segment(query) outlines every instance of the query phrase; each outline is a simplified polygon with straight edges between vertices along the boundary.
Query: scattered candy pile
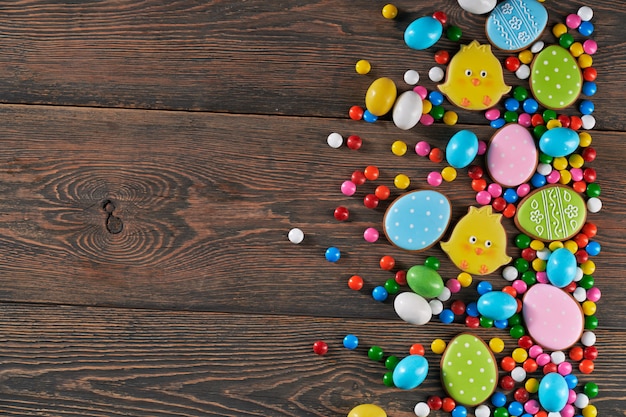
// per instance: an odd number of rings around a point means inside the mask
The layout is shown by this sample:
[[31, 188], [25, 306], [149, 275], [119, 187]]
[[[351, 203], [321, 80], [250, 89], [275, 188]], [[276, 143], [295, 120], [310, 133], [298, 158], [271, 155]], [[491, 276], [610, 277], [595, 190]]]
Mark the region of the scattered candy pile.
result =
[[[349, 111], [349, 118], [372, 123], [387, 115], [402, 131], [439, 122], [452, 126], [459, 121], [459, 113], [443, 108], [446, 101], [461, 109], [483, 111], [490, 126], [496, 129], [490, 140], [480, 140], [473, 131], [460, 130], [450, 138], [444, 151], [421, 140], [413, 146], [416, 154], [446, 167], [430, 172], [425, 182], [432, 188], [457, 179], [460, 170], [466, 170], [477, 202], [450, 230], [451, 204], [444, 194], [432, 189], [412, 190], [401, 195], [388, 206], [381, 227], [367, 227], [362, 237], [373, 244], [384, 234], [391, 245], [410, 251], [425, 251], [438, 244], [460, 272], [456, 278], [444, 280], [438, 272], [441, 260], [433, 256], [405, 271], [397, 269], [395, 277], [372, 289], [372, 298], [382, 303], [392, 297], [395, 311], [401, 319], [414, 325], [426, 325], [436, 316], [441, 323], [453, 323], [462, 317], [468, 330], [450, 340], [434, 339], [428, 348], [441, 357], [440, 378], [447, 397], [430, 396], [414, 406], [416, 416], [427, 417], [432, 410], [443, 410], [455, 417], [464, 417], [472, 410], [475, 416], [595, 417], [598, 411], [589, 401], [599, 393], [595, 382], [579, 382], [578, 376], [592, 374], [598, 351], [595, 346], [596, 310], [601, 293], [594, 283], [595, 258], [602, 251], [596, 240], [597, 228], [586, 216], [602, 209], [595, 169], [588, 165], [597, 157], [589, 131], [595, 126], [593, 96], [597, 90], [592, 56], [598, 51], [594, 39], [575, 40], [593, 35], [592, 9], [584, 6], [551, 28], [557, 43], [549, 46], [539, 39], [548, 23], [548, 10], [536, 0], [458, 0], [459, 6], [469, 13], [489, 14], [486, 21], [487, 44], [473, 41], [454, 54], [440, 49], [433, 54], [437, 65], [427, 70], [430, 81], [441, 82], [433, 92], [419, 85], [420, 73], [413, 69], [404, 72], [404, 81], [415, 88], [399, 94], [394, 80], [384, 77], [373, 80], [365, 95], [365, 107], [353, 106]], [[406, 390], [418, 387], [430, 374], [424, 346], [416, 343], [405, 358], [388, 355], [378, 346], [369, 347], [368, 358], [385, 363], [384, 384]], [[448, 39], [459, 42], [463, 34], [459, 26], [447, 25], [446, 13], [436, 12], [413, 21], [404, 32], [404, 43], [413, 50], [428, 50], [445, 34]], [[354, 196], [361, 185], [378, 180], [380, 173], [376, 166], [368, 166], [341, 183], [340, 190], [347, 197]], [[494, 327], [508, 332], [518, 345], [508, 353], [500, 337], [484, 342], [474, 329]], [[364, 207], [374, 209], [392, 194], [388, 185], [380, 184], [363, 198]], [[513, 240], [520, 256], [514, 259], [507, 255], [508, 241], [501, 219], [512, 219], [520, 232]], [[386, 417], [385, 411], [375, 404], [361, 404], [350, 410], [347, 417]], [[489, 275], [499, 270], [507, 285], [501, 290], [494, 290], [491, 281], [474, 277]], [[529, 83], [512, 88], [504, 83], [503, 67]], [[397, 190], [408, 190], [412, 178], [399, 172], [392, 182]], [[453, 293], [476, 290], [475, 302], [451, 301]], [[342, 148], [345, 139], [335, 131], [326, 137], [329, 147]], [[379, 260], [381, 270], [395, 271], [397, 261], [387, 254]], [[395, 156], [407, 155], [410, 145], [396, 140], [390, 147]], [[356, 292], [364, 288], [364, 278], [353, 274], [347, 285]], [[358, 336], [350, 334], [343, 339], [344, 348], [354, 351], [359, 343]], [[331, 263], [340, 261], [341, 249], [329, 247], [324, 256]], [[347, 207], [337, 206], [333, 217], [342, 222], [351, 218]], [[296, 227], [289, 232], [289, 240], [297, 245], [304, 240], [304, 233]], [[383, 18], [394, 19], [400, 11], [390, 3], [382, 9]], [[345, 141], [350, 149], [360, 150], [363, 140], [353, 134]], [[362, 59], [355, 66], [357, 74], [369, 74], [372, 64]], [[325, 355], [330, 347], [321, 339], [313, 344], [314, 353]], [[513, 53], [501, 62], [491, 53], [491, 46]], [[567, 115], [565, 110], [574, 106], [581, 115]], [[484, 164], [474, 162], [482, 156]]]

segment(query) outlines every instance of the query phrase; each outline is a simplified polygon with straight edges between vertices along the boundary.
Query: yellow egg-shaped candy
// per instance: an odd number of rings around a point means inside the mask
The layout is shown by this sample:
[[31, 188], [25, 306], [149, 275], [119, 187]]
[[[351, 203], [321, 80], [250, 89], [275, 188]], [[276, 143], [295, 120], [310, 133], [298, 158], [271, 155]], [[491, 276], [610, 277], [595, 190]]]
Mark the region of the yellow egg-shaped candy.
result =
[[542, 241], [538, 240], [534, 239], [536, 240], [531, 241], [530, 245], [531, 249], [536, 250], [534, 251], [539, 251], [545, 248], [545, 243]]
[[563, 242], [559, 241], [554, 241], [549, 244], [548, 248], [553, 252], [556, 250], [564, 247]]
[[458, 121], [458, 114], [455, 112], [451, 110], [444, 112], [443, 120], [446, 125], [451, 125], [449, 126], [455, 125]]
[[566, 33], [567, 33], [568, 29], [566, 25], [562, 23], [558, 23], [553, 27], [552, 31], [555, 37], [558, 38], [562, 35]]
[[580, 265], [580, 267], [585, 275], [592, 275], [595, 271], [596, 267], [594, 262], [591, 260], [587, 260]]
[[518, 54], [518, 59], [524, 64], [529, 64], [532, 62], [533, 58], [533, 53], [529, 50], [524, 50]]
[[362, 404], [355, 407], [348, 413], [347, 417], [387, 417], [386, 412], [380, 407], [374, 404]]
[[431, 111], [433, 106], [431, 102], [428, 100], [423, 100], [422, 112], [423, 114], [427, 114]]
[[585, 68], [591, 67], [593, 63], [593, 59], [590, 55], [586, 54], [583, 54], [578, 57], [578, 63], [580, 67], [580, 68], [584, 69]]
[[562, 123], [557, 119], [551, 119], [553, 120], [549, 120], [546, 124], [547, 129], [551, 129], [559, 127], [562, 127]]
[[518, 363], [523, 363], [528, 357], [528, 352], [524, 349], [520, 347], [515, 349], [514, 349], [512, 353], [512, 358]]
[[568, 240], [563, 244], [566, 249], [573, 254], [575, 254], [578, 250], [579, 249], [577, 244], [576, 242], [572, 240]]
[[367, 110], [374, 115], [379, 117], [384, 115], [390, 111], [396, 99], [397, 93], [397, 89], [395, 83], [390, 79], [386, 77], [381, 77], [372, 82], [366, 93], [365, 101]]
[[569, 48], [570, 53], [575, 57], [578, 57], [584, 53], [583, 45], [579, 42], [574, 42]]

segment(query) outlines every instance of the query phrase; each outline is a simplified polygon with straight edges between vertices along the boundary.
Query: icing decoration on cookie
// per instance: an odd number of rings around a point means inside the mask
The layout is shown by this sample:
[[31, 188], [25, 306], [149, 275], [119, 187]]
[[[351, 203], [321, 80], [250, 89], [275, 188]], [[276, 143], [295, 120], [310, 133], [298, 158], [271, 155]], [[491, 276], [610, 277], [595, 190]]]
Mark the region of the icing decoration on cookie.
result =
[[481, 45], [475, 40], [468, 45], [463, 45], [450, 61], [447, 69], [445, 83], [438, 85], [439, 90], [446, 95], [450, 102], [459, 107], [471, 110], [484, 110], [496, 105], [503, 95], [512, 89], [504, 83], [502, 66], [491, 50], [491, 46], [487, 44]]
[[441, 193], [430, 190], [411, 191], [396, 199], [387, 209], [383, 221], [383, 228], [389, 242], [400, 248], [411, 251], [419, 251], [426, 250], [440, 240], [447, 228], [451, 215], [451, 208], [449, 200]]
[[522, 314], [530, 337], [534, 339], [536, 343], [547, 349], [554, 350], [561, 350], [569, 348], [580, 339], [584, 326], [584, 315], [579, 303], [570, 295], [564, 291], [550, 284], [535, 284], [528, 289], [523, 298]]
[[474, 406], [486, 401], [493, 393], [498, 383], [498, 370], [494, 356], [483, 340], [471, 334], [463, 333], [456, 337], [450, 342], [441, 359], [441, 378], [443, 387], [453, 400], [468, 406]]
[[542, 50], [534, 59], [531, 65], [530, 84], [531, 90], [535, 98], [541, 105], [550, 109], [561, 109], [567, 107], [575, 102], [581, 93], [582, 85], [582, 75], [579, 66], [569, 51], [558, 45], [551, 45]]
[[526, 128], [518, 124], [513, 123], [506, 125], [497, 131], [493, 136], [490, 141], [486, 156], [486, 164], [488, 172], [492, 179], [501, 185], [507, 187], [515, 187], [527, 181], [534, 173], [536, 169], [538, 161], [538, 154], [535, 143], [531, 134]]
[[545, 241], [566, 240], [576, 235], [584, 225], [586, 218], [586, 205], [582, 197], [570, 187], [555, 184], [538, 189], [527, 196], [519, 203], [515, 218], [515, 223], [520, 230], [533, 238]]
[[491, 206], [487, 205], [480, 208], [470, 206], [467, 214], [456, 225], [448, 242], [441, 242], [441, 247], [455, 265], [463, 271], [471, 274], [484, 275], [494, 272], [497, 268], [510, 262], [511, 258], [506, 253], [507, 238], [505, 230], [501, 223], [502, 214], [493, 214]]
[[493, 9], [486, 22], [486, 32], [490, 41], [495, 47], [509, 52], [518, 51], [528, 47], [543, 33], [548, 21], [548, 12], [542, 4], [534, 0], [507, 0], [500, 3]]

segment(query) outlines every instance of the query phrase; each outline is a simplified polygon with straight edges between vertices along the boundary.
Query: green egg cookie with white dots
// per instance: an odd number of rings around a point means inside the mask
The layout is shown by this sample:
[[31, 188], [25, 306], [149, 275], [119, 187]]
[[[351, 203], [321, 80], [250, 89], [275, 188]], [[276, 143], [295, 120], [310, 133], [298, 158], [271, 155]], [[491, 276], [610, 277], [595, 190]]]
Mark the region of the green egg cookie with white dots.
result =
[[498, 382], [498, 372], [496, 360], [488, 346], [477, 336], [467, 333], [463, 333], [451, 340], [441, 358], [441, 380], [444, 388], [450, 396], [457, 402], [469, 406], [475, 406], [484, 402], [493, 394]]
[[576, 60], [569, 51], [557, 45], [551, 45], [542, 50], [534, 59], [532, 64], [530, 78], [530, 86], [533, 94], [537, 101], [544, 107], [555, 110], [562, 109], [571, 105], [577, 100], [581, 92], [582, 86], [582, 74]]

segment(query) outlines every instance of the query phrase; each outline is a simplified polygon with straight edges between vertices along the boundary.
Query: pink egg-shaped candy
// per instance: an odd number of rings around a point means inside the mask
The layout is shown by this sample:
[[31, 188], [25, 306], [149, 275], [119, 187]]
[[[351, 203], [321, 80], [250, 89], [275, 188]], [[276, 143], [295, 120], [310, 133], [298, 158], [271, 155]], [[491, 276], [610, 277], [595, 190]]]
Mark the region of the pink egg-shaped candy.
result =
[[560, 175], [559, 171], [555, 170], [552, 170], [546, 177], [546, 181], [551, 184], [553, 184], [557, 183], [560, 179], [561, 176]]
[[428, 174], [427, 179], [428, 184], [435, 187], [440, 186], [443, 180], [443, 179], [440, 173], [435, 171], [433, 171]]
[[543, 354], [543, 349], [541, 346], [537, 345], [534, 345], [530, 347], [528, 351], [530, 357], [534, 359], [535, 358], [537, 358], [542, 352]]
[[581, 181], [583, 178], [583, 170], [579, 168], [573, 168], [569, 170], [573, 181]]
[[536, 273], [536, 278], [537, 282], [544, 284], [548, 283], [549, 281], [547, 275], [545, 271], [541, 271]]
[[537, 365], [542, 366], [544, 366], [551, 362], [550, 354], [549, 356], [547, 353], [540, 353], [536, 358]]
[[572, 364], [566, 361], [561, 363], [557, 366], [557, 372], [563, 376], [569, 375], [572, 371]]
[[574, 404], [577, 398], [577, 394], [574, 390], [570, 389], [569, 391], [567, 403], [570, 404]]
[[522, 280], [518, 280], [520, 279], [516, 280], [512, 283], [512, 287], [516, 290], [518, 294], [522, 294], [525, 293], [528, 287], [526, 283]]
[[415, 148], [415, 152], [420, 156], [428, 156], [430, 152], [431, 148], [430, 146], [427, 142], [423, 141], [419, 141], [416, 145]]
[[527, 113], [521, 113], [518, 117], [518, 124], [519, 124], [525, 127], [530, 127], [532, 123], [531, 120], [531, 115]]
[[564, 408], [558, 413], [560, 413], [560, 417], [574, 417], [575, 413], [575, 408], [570, 404], [566, 404]]
[[357, 185], [353, 182], [348, 180], [349, 181], [344, 181], [341, 186], [341, 191], [344, 195], [349, 196], [351, 196], [355, 194]]

